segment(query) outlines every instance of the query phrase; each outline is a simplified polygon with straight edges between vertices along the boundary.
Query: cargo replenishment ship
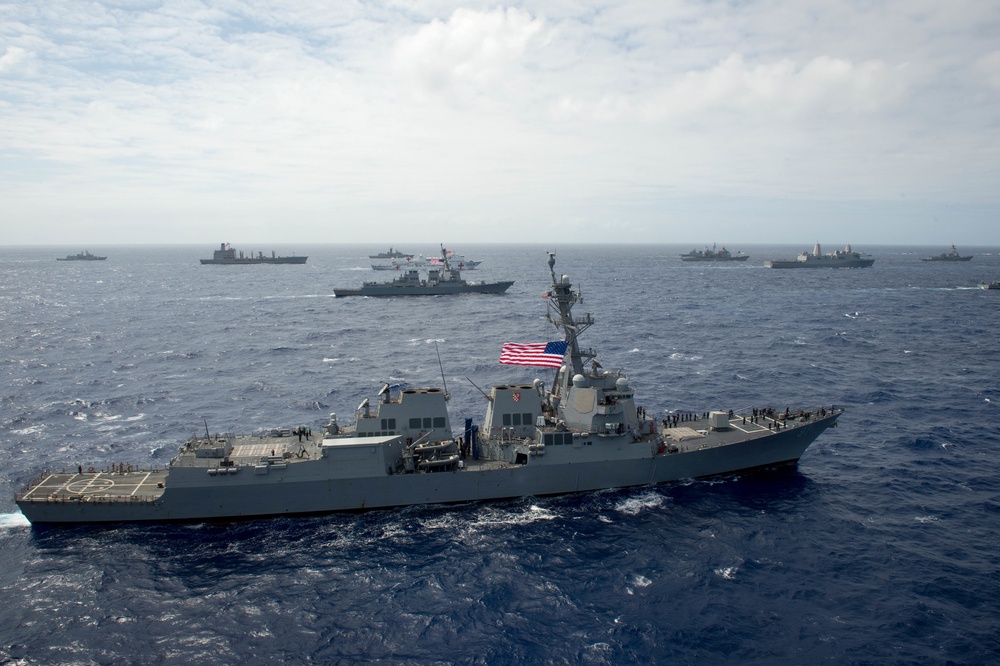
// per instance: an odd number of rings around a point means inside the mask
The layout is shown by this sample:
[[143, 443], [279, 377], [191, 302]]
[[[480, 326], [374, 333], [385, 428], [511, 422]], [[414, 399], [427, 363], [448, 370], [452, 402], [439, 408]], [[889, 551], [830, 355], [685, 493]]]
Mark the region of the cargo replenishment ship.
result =
[[623, 372], [602, 370], [595, 351], [579, 347], [580, 336], [595, 323], [590, 313], [575, 318], [571, 309], [583, 300], [566, 275], [556, 276], [554, 254], [548, 255], [551, 286], [545, 295], [551, 322], [562, 334], [562, 341], [504, 345], [500, 363], [554, 369], [551, 383], [539, 378], [530, 383], [493, 386], [485, 396], [485, 416], [480, 427], [469, 418], [456, 436], [447, 409], [448, 394], [440, 388], [394, 390], [384, 385], [373, 409], [368, 398], [358, 408], [351, 422], [342, 426], [334, 415], [315, 433], [306, 426], [261, 431], [247, 435], [205, 432], [188, 440], [165, 469], [137, 470], [117, 464], [103, 470], [90, 467], [41, 474], [15, 495], [18, 506], [32, 524], [55, 523], [232, 519], [551, 495], [651, 484], [796, 463], [807, 447], [843, 413], [843, 407], [726, 410], [718, 409], [657, 420], [636, 403], [633, 384]]
[[305, 264], [308, 256], [277, 256], [273, 250], [270, 256], [266, 256], [261, 252], [244, 255], [243, 251], [238, 252], [227, 243], [221, 243], [220, 249], [214, 251], [212, 259], [201, 259], [200, 263], [204, 265], [209, 264], [232, 265], [267, 264]]

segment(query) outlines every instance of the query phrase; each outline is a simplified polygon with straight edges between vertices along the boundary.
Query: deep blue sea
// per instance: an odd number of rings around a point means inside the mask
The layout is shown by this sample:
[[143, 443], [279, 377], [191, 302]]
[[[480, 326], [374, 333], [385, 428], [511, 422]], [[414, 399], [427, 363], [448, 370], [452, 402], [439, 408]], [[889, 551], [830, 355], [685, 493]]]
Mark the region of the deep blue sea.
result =
[[[959, 248], [975, 259], [954, 265], [919, 261], [945, 247], [858, 247], [877, 258], [872, 269], [784, 271], [763, 268], [765, 258], [790, 258], [810, 246], [732, 246], [752, 256], [745, 265], [684, 265], [676, 255], [692, 246], [646, 245], [583, 246], [487, 245], [454, 248], [484, 263], [467, 279], [515, 279], [508, 294], [399, 299], [333, 298], [334, 288], [390, 276], [371, 272], [367, 255], [387, 247], [389, 238], [366, 246], [246, 246], [238, 249], [310, 256], [305, 266], [200, 266], [215, 247], [19, 247], [0, 250], [0, 663], [75, 664], [394, 663], [553, 664], [1000, 664], [1000, 292], [977, 289], [980, 280], [1000, 280], [1000, 248]], [[229, 523], [32, 528], [16, 509], [14, 492], [45, 468], [120, 463], [163, 466], [194, 432], [322, 424], [332, 411], [344, 420], [385, 381], [412, 386], [441, 386], [443, 367], [456, 428], [467, 415], [480, 422], [486, 403], [476, 386], [525, 382], [552, 371], [498, 365], [501, 343], [557, 340], [546, 318], [547, 249], [585, 297], [575, 313], [592, 312], [597, 322], [584, 337], [606, 367], [626, 370], [647, 413], [769, 406], [847, 405], [839, 425], [816, 440], [796, 469], [560, 497]], [[82, 249], [110, 257], [104, 262], [55, 262]], [[405, 249], [433, 255], [436, 244]]]

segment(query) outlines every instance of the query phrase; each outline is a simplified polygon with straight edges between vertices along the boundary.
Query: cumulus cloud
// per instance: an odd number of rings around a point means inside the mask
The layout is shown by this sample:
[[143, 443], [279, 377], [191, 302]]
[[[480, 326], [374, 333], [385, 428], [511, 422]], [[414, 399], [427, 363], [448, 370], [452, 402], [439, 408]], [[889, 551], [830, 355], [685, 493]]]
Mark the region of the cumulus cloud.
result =
[[544, 21], [521, 9], [500, 7], [490, 11], [458, 9], [445, 21], [435, 19], [398, 40], [393, 51], [393, 61], [396, 67], [410, 77], [413, 83], [428, 94], [478, 95], [495, 93], [524, 68], [526, 52], [544, 39], [545, 28]]
[[[613, 0], [597, 6], [542, 0], [511, 7], [486, 3], [350, 3], [282, 5], [264, 2], [88, 3], [54, 1], [14, 4], [0, 30], [0, 105], [5, 111], [0, 130], [0, 193], [11, 216], [38, 222], [22, 229], [43, 229], [69, 212], [90, 207], [95, 218], [135, 219], [134, 210], [154, 200], [163, 213], [191, 219], [200, 210], [242, 208], [231, 217], [245, 220], [298, 206], [305, 239], [315, 230], [322, 240], [330, 208], [349, 209], [354, 219], [433, 217], [458, 220], [490, 219], [531, 230], [541, 218], [562, 218], [601, 238], [621, 210], [641, 209], [649, 220], [660, 219], [682, 197], [712, 199], [898, 201], [902, 192], [995, 210], [1000, 159], [995, 113], [1000, 98], [1000, 55], [984, 26], [1000, 24], [1000, 6], [973, 1], [893, 0], [869, 6], [838, 0], [805, 0], [795, 3], [688, 1], [641, 3]], [[473, 235], [503, 226], [455, 222], [455, 231]]]

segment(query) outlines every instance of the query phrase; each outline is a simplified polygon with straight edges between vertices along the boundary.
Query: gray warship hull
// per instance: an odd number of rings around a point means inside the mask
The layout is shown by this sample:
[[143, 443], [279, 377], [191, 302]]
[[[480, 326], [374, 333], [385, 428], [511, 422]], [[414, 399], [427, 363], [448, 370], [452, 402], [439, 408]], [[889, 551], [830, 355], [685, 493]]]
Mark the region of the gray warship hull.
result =
[[407, 267], [400, 276], [390, 281], [382, 282], [369, 281], [363, 283], [361, 287], [336, 287], [334, 291], [335, 297], [365, 296], [374, 297], [417, 296], [432, 296], [473, 293], [488, 294], [503, 294], [513, 285], [513, 281], [479, 282], [470, 282], [463, 279], [459, 268], [454, 268], [450, 261], [451, 253], [441, 246], [441, 264], [428, 267], [426, 279], [421, 279], [419, 269], [415, 267]]
[[[221, 520], [376, 509], [425, 504], [455, 503], [562, 494], [649, 485], [795, 463], [811, 443], [840, 416], [840, 410], [831, 410], [824, 418], [817, 415], [777, 432], [759, 424], [741, 424], [742, 418], [733, 418], [731, 432], [680, 442], [673, 452], [639, 441], [624, 442], [621, 438], [583, 438], [559, 452], [555, 446], [543, 456], [533, 457], [527, 464], [492, 460], [467, 460], [464, 466], [451, 471], [411, 474], [388, 474], [387, 455], [400, 448], [399, 436], [348, 440], [349, 449], [337, 450], [340, 440], [316, 446], [315, 458], [283, 460], [279, 462], [243, 461], [219, 474], [218, 460], [204, 459], [202, 465], [155, 471], [58, 473], [44, 475], [16, 498], [21, 511], [32, 524], [53, 523]], [[269, 440], [247, 438], [265, 449], [284, 448], [289, 438]], [[693, 423], [683, 431], [700, 429], [708, 423]], [[579, 450], [586, 450], [588, 459], [580, 459]], [[346, 475], [345, 460], [354, 460]], [[563, 459], [573, 455], [573, 463]]]
[[104, 261], [108, 258], [105, 256], [98, 256], [90, 253], [88, 251], [74, 255], [69, 255], [63, 258], [57, 258], [56, 261]]
[[801, 252], [795, 260], [782, 260], [768, 259], [763, 262], [765, 267], [777, 269], [824, 268], [863, 268], [872, 266], [874, 262], [873, 258], [866, 257], [857, 252], [852, 251], [851, 246], [847, 245], [844, 250], [839, 250], [822, 255], [820, 245], [817, 241], [812, 253]]
[[201, 265], [240, 265], [263, 264], [305, 264], [308, 257], [304, 256], [268, 257], [262, 257], [237, 258], [229, 259], [200, 259]]
[[260, 252], [256, 254], [250, 253], [245, 255], [242, 251], [238, 252], [227, 243], [222, 243], [219, 250], [213, 251], [213, 258], [200, 260], [201, 265], [242, 265], [265, 264], [305, 264], [308, 257], [304, 256], [278, 256], [272, 251], [271, 256], [267, 256]]
[[840, 268], [863, 268], [872, 266], [874, 263], [874, 259], [854, 259], [856, 258], [841, 259], [811, 258], [808, 260], [765, 260], [764, 265], [769, 268], [780, 269]]
[[749, 260], [749, 255], [738, 255], [726, 257], [709, 257], [689, 256], [681, 255], [681, 260], [684, 262], [743, 262]]
[[432, 296], [471, 293], [494, 294], [503, 294], [513, 285], [513, 281], [498, 281], [500, 282], [478, 283], [463, 282], [459, 283], [441, 283], [430, 285], [417, 285], [395, 284], [391, 282], [376, 284], [367, 284], [357, 288], [335, 288], [334, 293], [336, 297], [360, 296], [381, 297], [404, 296]]
[[383, 385], [374, 411], [366, 397], [348, 424], [341, 426], [333, 414], [315, 439], [310, 428], [276, 429], [249, 435], [206, 434], [188, 439], [166, 469], [138, 471], [119, 465], [103, 470], [80, 466], [74, 471], [42, 474], [15, 495], [17, 504], [31, 523], [216, 520], [360, 510], [560, 494], [647, 485], [793, 463], [824, 430], [834, 425], [844, 410], [838, 408], [776, 412], [772, 408], [673, 415], [658, 421], [635, 403], [633, 387], [623, 371], [603, 371], [594, 351], [579, 348], [578, 337], [594, 323], [590, 314], [575, 320], [570, 310], [580, 299], [566, 276], [556, 277], [554, 255], [548, 256], [552, 285], [545, 297], [552, 324], [564, 331], [563, 341], [505, 345], [500, 363], [557, 369], [549, 388], [541, 378], [523, 385], [495, 385], [486, 395], [486, 410], [481, 426], [467, 418], [463, 435], [455, 436], [448, 413], [446, 392], [440, 388], [398, 389]]

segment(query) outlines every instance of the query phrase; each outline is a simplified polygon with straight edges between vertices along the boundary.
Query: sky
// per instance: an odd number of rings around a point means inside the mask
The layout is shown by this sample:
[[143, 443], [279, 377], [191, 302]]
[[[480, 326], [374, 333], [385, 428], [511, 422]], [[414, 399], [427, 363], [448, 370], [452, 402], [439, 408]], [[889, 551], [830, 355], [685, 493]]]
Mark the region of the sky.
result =
[[491, 2], [180, 0], [0, 0], [0, 245], [73, 244], [370, 243], [714, 243], [1000, 245], [1000, 3], [995, 0], [671, 0], [635, 2], [552, 0], [503, 5]]

